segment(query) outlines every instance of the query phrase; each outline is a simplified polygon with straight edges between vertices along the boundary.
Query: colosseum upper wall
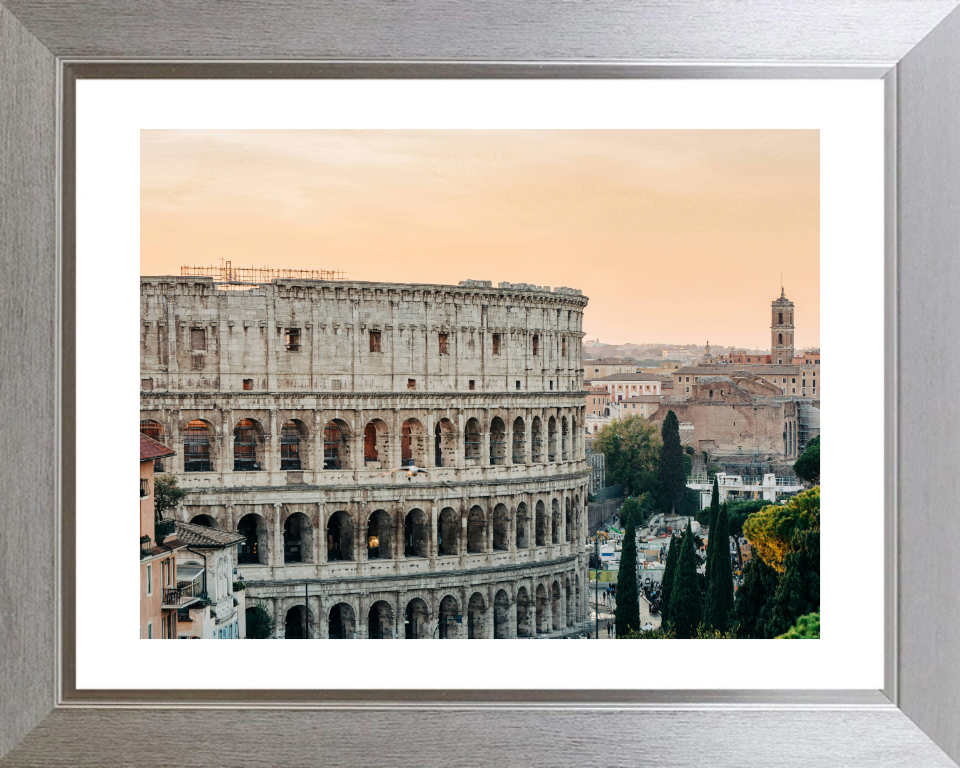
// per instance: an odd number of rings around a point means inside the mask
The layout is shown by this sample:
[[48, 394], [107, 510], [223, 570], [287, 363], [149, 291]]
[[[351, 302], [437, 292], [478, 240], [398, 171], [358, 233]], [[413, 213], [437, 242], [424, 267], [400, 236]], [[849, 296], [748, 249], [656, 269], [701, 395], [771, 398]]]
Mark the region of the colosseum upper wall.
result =
[[252, 286], [222, 285], [207, 277], [158, 277], [141, 277], [141, 389], [175, 391], [337, 391], [368, 392], [435, 391], [580, 391], [582, 387], [582, 313], [588, 299], [571, 289], [491, 288], [469, 281], [463, 286], [283, 280]]

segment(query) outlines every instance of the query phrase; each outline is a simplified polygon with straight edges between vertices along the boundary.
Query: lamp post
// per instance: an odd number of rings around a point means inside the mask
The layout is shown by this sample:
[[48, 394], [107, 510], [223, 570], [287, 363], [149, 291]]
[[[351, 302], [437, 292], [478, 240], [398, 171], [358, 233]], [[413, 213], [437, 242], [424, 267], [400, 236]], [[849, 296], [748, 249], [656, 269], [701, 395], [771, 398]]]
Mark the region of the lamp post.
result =
[[442, 625], [452, 622], [458, 624], [462, 624], [462, 614], [457, 614], [455, 619], [448, 618], [438, 621], [438, 623], [434, 633], [433, 639], [437, 639], [437, 633]]

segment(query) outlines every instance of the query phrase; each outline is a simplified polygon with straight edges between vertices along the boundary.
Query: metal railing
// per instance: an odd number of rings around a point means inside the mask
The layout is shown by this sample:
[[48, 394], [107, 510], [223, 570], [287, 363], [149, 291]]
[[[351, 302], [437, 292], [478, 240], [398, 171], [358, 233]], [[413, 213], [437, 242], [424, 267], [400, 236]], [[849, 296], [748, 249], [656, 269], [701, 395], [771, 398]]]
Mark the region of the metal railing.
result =
[[153, 552], [153, 546], [149, 536], [140, 537], [140, 557], [141, 559], [152, 556]]
[[162, 601], [164, 605], [171, 605], [180, 606], [201, 599], [205, 599], [207, 595], [203, 589], [201, 580], [186, 582], [179, 582], [176, 587], [164, 587]]
[[161, 542], [167, 537], [172, 535], [175, 531], [175, 520], [161, 520], [156, 522], [155, 527], [155, 537], [159, 544]]

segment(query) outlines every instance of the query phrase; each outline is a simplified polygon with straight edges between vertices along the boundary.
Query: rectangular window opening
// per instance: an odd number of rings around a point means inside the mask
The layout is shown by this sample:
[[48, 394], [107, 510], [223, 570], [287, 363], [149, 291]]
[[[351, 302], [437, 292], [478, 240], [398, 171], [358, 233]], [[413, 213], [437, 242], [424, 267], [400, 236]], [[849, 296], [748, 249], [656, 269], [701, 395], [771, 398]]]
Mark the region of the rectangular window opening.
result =
[[535, 357], [539, 355], [539, 336], [535, 334], [532, 338], [532, 353]]
[[448, 354], [448, 333], [439, 333], [439, 354], [444, 355]]
[[414, 379], [408, 379], [407, 384], [407, 389], [410, 390], [415, 390], [416, 388], [416, 380]]
[[381, 352], [381, 331], [377, 330], [371, 330], [369, 334], [369, 351], [378, 353]]
[[469, 380], [468, 386], [469, 390], [475, 390], [475, 380]]
[[191, 344], [191, 349], [194, 351], [206, 351], [205, 336], [205, 329], [199, 328], [192, 328], [190, 332]]
[[248, 391], [252, 390], [253, 386], [253, 379], [243, 379], [242, 383], [242, 387], [244, 391]]
[[521, 388], [521, 384], [520, 380], [517, 380], [516, 383], [516, 390], [520, 390]]
[[141, 379], [141, 391], [153, 391], [153, 379], [151, 378]]
[[492, 339], [492, 343], [493, 355], [500, 355], [500, 347], [501, 339], [500, 334], [493, 334]]
[[285, 332], [285, 337], [286, 349], [289, 351], [300, 351], [300, 328], [288, 328]]

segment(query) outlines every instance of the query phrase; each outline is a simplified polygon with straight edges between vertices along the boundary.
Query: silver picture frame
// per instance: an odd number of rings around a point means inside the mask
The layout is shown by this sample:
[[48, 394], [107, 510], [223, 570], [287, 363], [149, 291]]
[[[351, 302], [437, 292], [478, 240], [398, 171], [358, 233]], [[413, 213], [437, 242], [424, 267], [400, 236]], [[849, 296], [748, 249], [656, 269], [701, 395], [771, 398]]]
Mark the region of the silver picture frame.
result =
[[[960, 355], [955, 354], [960, 305], [955, 296], [960, 270], [960, 0], [712, 0], [639, 0], [618, 3], [488, 0], [427, 0], [417, 3], [334, 0], [274, 0], [260, 3], [186, 0], [0, 0], [0, 408], [0, 501], [3, 511], [0, 545], [0, 766], [440, 765], [875, 766], [950, 766], [960, 759], [960, 561], [960, 515], [955, 513]], [[73, 647], [76, 612], [91, 609], [75, 592], [73, 471], [77, 437], [74, 419], [74, 96], [77, 79], [118, 77], [551, 78], [882, 78], [886, 96], [885, 413], [885, 451], [876, 473], [885, 480], [885, 685], [875, 691], [86, 691], [76, 689]], [[159, 661], [150, 653], [144, 661], [145, 680]]]

